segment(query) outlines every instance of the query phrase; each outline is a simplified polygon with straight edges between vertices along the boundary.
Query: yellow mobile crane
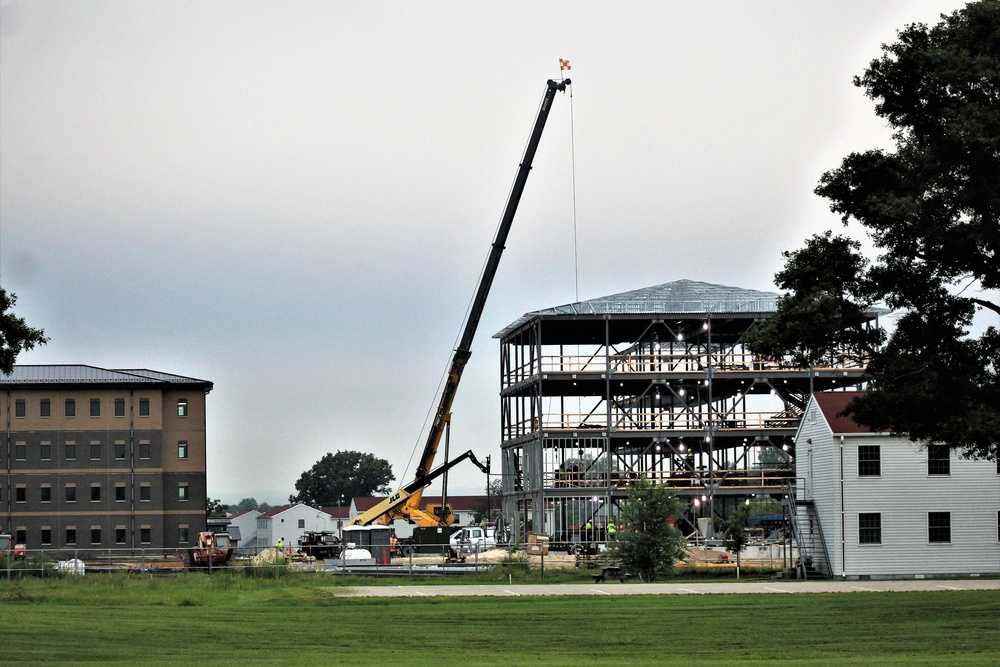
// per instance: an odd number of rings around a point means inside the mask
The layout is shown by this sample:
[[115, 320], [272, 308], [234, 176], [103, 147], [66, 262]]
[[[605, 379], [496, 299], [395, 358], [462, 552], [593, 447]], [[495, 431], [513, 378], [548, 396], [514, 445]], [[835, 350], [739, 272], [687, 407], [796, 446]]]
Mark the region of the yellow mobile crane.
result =
[[564, 92], [571, 81], [567, 79], [560, 81], [548, 80], [539, 109], [500, 223], [458, 346], [453, 355], [445, 385], [413, 480], [377, 505], [353, 519], [349, 525], [389, 524], [398, 517], [422, 527], [439, 527], [451, 525], [455, 519], [449, 506], [431, 505], [420, 508], [423, 490], [436, 478], [461, 461], [469, 459], [485, 472], [489, 473], [489, 457], [484, 464], [480, 463], [471, 450], [431, 471], [443, 435], [451, 417], [451, 409], [463, 371], [471, 354], [471, 347], [499, 262], [520, 199], [556, 92]]

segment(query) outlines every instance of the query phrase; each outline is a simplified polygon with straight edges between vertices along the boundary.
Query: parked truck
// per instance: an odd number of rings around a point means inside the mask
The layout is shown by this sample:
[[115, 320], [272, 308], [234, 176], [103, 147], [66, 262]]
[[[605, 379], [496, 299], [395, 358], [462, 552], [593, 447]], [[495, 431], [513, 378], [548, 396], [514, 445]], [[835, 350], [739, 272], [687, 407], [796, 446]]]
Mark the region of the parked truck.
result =
[[344, 546], [337, 532], [331, 531], [307, 531], [298, 541], [299, 551], [318, 560], [323, 560], [340, 557]]
[[460, 550], [467, 553], [476, 551], [480, 552], [497, 547], [496, 530], [494, 526], [470, 526], [463, 528], [451, 535], [450, 542], [451, 549]]

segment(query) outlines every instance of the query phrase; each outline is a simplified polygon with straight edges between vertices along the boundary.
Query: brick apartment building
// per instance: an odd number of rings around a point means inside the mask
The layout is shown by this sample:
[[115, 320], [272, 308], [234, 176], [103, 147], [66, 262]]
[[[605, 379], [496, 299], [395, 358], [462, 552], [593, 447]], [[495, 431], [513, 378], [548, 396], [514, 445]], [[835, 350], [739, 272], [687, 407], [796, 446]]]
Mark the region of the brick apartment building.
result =
[[206, 527], [206, 397], [214, 385], [208, 381], [143, 369], [106, 369], [84, 365], [18, 365], [10, 375], [0, 376], [0, 415], [4, 430], [0, 443], [0, 529], [11, 533], [17, 543], [49, 552], [166, 549], [191, 546]]

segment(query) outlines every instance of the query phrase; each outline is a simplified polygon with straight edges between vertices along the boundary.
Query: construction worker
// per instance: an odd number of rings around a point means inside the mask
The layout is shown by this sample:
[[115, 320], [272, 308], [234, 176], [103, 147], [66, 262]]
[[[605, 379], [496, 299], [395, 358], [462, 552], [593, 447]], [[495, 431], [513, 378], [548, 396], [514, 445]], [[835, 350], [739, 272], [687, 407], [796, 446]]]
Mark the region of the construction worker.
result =
[[590, 541], [592, 533], [592, 522], [588, 519], [585, 525], [585, 541]]
[[608, 540], [611, 541], [615, 540], [617, 531], [615, 524], [613, 522], [609, 522], [607, 528]]

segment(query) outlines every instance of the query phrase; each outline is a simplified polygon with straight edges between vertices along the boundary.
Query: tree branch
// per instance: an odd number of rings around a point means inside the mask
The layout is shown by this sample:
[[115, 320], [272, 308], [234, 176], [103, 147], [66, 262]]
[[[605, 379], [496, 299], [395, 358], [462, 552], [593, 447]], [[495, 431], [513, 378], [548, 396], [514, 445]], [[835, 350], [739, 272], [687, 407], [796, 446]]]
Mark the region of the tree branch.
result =
[[976, 304], [1000, 314], [1000, 305], [981, 299], [972, 297], [969, 297], [969, 300]]

